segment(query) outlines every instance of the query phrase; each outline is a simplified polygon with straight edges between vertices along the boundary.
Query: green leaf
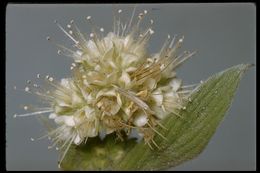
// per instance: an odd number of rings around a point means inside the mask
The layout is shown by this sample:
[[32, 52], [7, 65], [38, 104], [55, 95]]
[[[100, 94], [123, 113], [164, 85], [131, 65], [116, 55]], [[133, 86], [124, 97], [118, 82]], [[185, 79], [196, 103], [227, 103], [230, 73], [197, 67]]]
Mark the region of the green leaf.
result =
[[180, 112], [181, 118], [173, 115], [166, 118], [162, 123], [167, 129], [157, 128], [156, 130], [168, 139], [164, 139], [157, 134], [154, 140], [161, 149], [150, 149], [143, 141], [138, 143], [135, 139], [129, 139], [124, 141], [124, 142], [117, 140], [115, 135], [108, 135], [103, 141], [98, 138], [89, 139], [86, 145], [78, 146], [72, 146], [62, 163], [60, 167], [64, 170], [161, 170], [176, 166], [199, 155], [204, 149], [215, 132], [217, 128], [231, 104], [234, 94], [243, 75], [248, 68], [253, 65], [246, 64], [242, 64], [233, 67], [214, 75], [204, 82], [191, 96], [190, 100], [187, 104], [185, 109]]

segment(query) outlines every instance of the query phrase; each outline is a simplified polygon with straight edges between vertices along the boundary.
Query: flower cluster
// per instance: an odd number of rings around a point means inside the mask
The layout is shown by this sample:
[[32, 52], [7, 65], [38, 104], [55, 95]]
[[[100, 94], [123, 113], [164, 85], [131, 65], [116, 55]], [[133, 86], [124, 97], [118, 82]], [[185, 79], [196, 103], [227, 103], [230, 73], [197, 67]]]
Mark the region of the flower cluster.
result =
[[[123, 135], [129, 135], [132, 130], [136, 130], [144, 139], [147, 144], [152, 148], [151, 141], [155, 146], [156, 144], [153, 140], [154, 135], [159, 134], [155, 129], [158, 125], [161, 126], [160, 121], [169, 115], [178, 116], [181, 109], [185, 109], [185, 103], [188, 99], [193, 87], [193, 86], [183, 86], [181, 79], [177, 78], [175, 69], [194, 54], [187, 51], [179, 54], [177, 52], [183, 41], [184, 37], [178, 38], [169, 36], [159, 52], [153, 55], [148, 53], [147, 48], [148, 41], [154, 32], [152, 28], [153, 20], [151, 20], [151, 25], [144, 30], [140, 30], [140, 24], [142, 20], [147, 13], [146, 9], [135, 18], [135, 8], [129, 21], [123, 24], [118, 16], [123, 11], [118, 9], [118, 13], [115, 17], [114, 24], [114, 30], [103, 37], [104, 29], [93, 26], [93, 32], [86, 38], [72, 20], [68, 25], [66, 30], [56, 20], [55, 22], [62, 31], [74, 42], [73, 49], [67, 48], [59, 44], [54, 43], [59, 47], [58, 54], [72, 57], [74, 61], [71, 67], [73, 74], [71, 78], [64, 78], [58, 81], [49, 76], [45, 77], [53, 88], [47, 91], [43, 90], [36, 90], [34, 93], [47, 100], [50, 106], [47, 110], [43, 110], [28, 114], [18, 115], [23, 116], [46, 113], [50, 113], [49, 118], [53, 120], [57, 124], [57, 128], [46, 134], [53, 139], [55, 145], [61, 144], [57, 149], [66, 149], [62, 158], [63, 159], [69, 147], [73, 143], [78, 145], [85, 141], [89, 138], [98, 136], [100, 133], [109, 134], [115, 132], [121, 140]], [[91, 25], [91, 15], [86, 18]], [[53, 42], [51, 38], [47, 36], [47, 40]], [[27, 92], [33, 92], [28, 87]]]

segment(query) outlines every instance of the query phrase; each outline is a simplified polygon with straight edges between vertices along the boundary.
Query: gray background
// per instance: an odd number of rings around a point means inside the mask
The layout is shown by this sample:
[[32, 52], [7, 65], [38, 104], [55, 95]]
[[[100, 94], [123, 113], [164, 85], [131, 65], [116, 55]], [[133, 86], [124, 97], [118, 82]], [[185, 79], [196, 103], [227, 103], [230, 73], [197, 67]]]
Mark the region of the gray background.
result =
[[[64, 27], [72, 18], [83, 32], [89, 33], [90, 29], [84, 17], [91, 15], [97, 25], [104, 27], [105, 31], [111, 30], [112, 22], [112, 5], [92, 4], [70, 5], [32, 5], [11, 4], [7, 5], [6, 20], [6, 108], [6, 162], [7, 170], [57, 170], [58, 151], [48, 150], [47, 146], [51, 144], [47, 139], [35, 142], [30, 142], [30, 137], [37, 137], [44, 134], [44, 129], [35, 117], [12, 119], [14, 113], [22, 113], [21, 104], [36, 104], [36, 97], [12, 89], [15, 84], [19, 88], [24, 88], [27, 79], [36, 79], [36, 73], [53, 75], [57, 80], [70, 74], [69, 67], [71, 59], [57, 55], [55, 47], [46, 41], [47, 34], [54, 37], [57, 42], [67, 45], [71, 43], [57, 27], [53, 22], [56, 18]], [[187, 62], [178, 70], [178, 74], [187, 84], [196, 83], [201, 80], [205, 80], [211, 75], [234, 65], [242, 63], [255, 63], [256, 57], [256, 9], [254, 4], [155, 4], [149, 5], [139, 4], [136, 11], [149, 10], [149, 16], [145, 21], [148, 22], [149, 17], [155, 21], [154, 27], [155, 33], [151, 40], [149, 48], [150, 52], [158, 52], [168, 34], [186, 35], [182, 50], [199, 50], [198, 54]], [[198, 157], [175, 168], [175, 170], [256, 170], [256, 109], [255, 67], [248, 71], [242, 80], [231, 107], [222, 123], [204, 151]], [[118, 8], [123, 8], [123, 16], [129, 16], [132, 10], [129, 5], [119, 5]]]

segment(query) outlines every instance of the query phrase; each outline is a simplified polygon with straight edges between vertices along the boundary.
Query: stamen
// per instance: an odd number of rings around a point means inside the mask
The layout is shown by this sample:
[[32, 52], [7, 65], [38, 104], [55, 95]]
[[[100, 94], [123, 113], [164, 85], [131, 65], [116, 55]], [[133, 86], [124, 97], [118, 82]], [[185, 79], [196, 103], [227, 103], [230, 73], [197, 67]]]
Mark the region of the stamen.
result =
[[41, 111], [29, 113], [17, 115], [16, 113], [14, 116], [14, 118], [18, 117], [22, 117], [36, 115], [47, 113], [53, 112], [53, 110], [47, 110], [45, 111]]
[[135, 4], [132, 14], [127, 27], [126, 33], [128, 33], [130, 28], [131, 28], [131, 24], [134, 16], [135, 15], [136, 5], [137, 4]]
[[155, 146], [159, 149], [161, 148], [157, 145], [157, 144], [152, 138], [151, 140]]
[[75, 134], [70, 141], [67, 147], [64, 152], [64, 153], [61, 158], [60, 160], [59, 167], [64, 158], [69, 148], [76, 137], [77, 134]]
[[147, 123], [150, 128], [160, 136], [165, 140], [168, 141], [168, 139], [162, 135], [162, 134], [152, 127], [150, 123], [149, 122]]
[[[73, 38], [60, 24], [56, 21], [55, 23], [57, 24], [57, 25], [65, 34], [66, 35], [76, 44], [78, 44], [78, 41]], [[73, 23], [73, 19], [72, 21], [69, 23]]]

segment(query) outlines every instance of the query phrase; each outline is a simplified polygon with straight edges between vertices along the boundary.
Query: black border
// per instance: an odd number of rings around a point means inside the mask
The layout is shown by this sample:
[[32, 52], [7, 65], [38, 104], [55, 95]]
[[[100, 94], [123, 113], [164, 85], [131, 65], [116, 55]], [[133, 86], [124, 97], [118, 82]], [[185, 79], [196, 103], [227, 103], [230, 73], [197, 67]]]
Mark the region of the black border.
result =
[[[5, 43], [6, 37], [6, 12], [7, 4], [11, 3], [12, 4], [99, 4], [97, 3], [105, 4], [109, 3], [110, 4], [115, 4], [119, 3], [121, 4], [144, 3], [253, 3], [256, 7], [256, 23], [257, 25], [258, 17], [257, 19], [258, 14], [257, 9], [257, 4], [258, 6], [257, 0], [253, 1], [231, 1], [233, 0], [225, 1], [218, 1], [210, 0], [212, 1], [202, 0], [178, 0], [170, 1], [162, 0], [155, 2], [157, 1], [152, 1], [148, 2], [135, 0], [115, 1], [88, 0], [89, 1], [70, 1], [66, 0], [60, 1], [55, 0], [53, 1], [49, 0], [41, 1], [36, 1], [28, 0], [23, 2], [21, 1], [15, 0], [11, 1], [5, 0], [0, 0], [1, 9], [0, 10], [0, 15], [2, 24], [0, 28], [2, 30], [0, 31], [1, 37], [0, 35], [1, 41], [1, 46], [2, 46], [0, 50], [1, 56], [1, 63], [2, 67], [0, 68], [1, 72], [0, 70], [1, 75], [3, 75], [0, 81], [5, 82], [6, 80], [6, 74], [5, 76], [6, 68], [6, 57], [5, 53], [6, 49]], [[1, 131], [3, 135], [1, 139], [4, 140], [0, 143], [4, 146], [1, 146], [1, 157], [3, 157], [4, 163], [0, 163], [1, 172], [3, 171], [7, 172], [6, 167], [6, 124], [5, 113], [0, 116], [1, 118]], [[6, 95], [6, 87], [5, 83], [3, 85], [2, 83], [1, 88], [0, 91], [4, 94], [1, 98], [3, 102], [1, 110], [5, 112], [6, 104], [4, 95]], [[256, 64], [255, 68], [257, 73], [257, 57], [256, 60]], [[256, 153], [256, 154], [256, 164], [257, 162], [258, 164], [257, 153]], [[256, 122], [256, 128], [258, 132], [257, 121]], [[256, 28], [256, 37], [257, 35], [257, 26]], [[256, 46], [259, 46], [257, 44], [257, 38], [256, 40]], [[256, 167], [256, 172], [258, 169], [257, 164]], [[257, 144], [256, 142], [256, 151], [257, 152]], [[256, 98], [256, 106], [257, 104], [257, 96]], [[257, 87], [257, 81], [256, 83], [256, 89]], [[258, 120], [257, 116], [256, 116], [256, 120], [257, 120]], [[256, 52], [256, 58], [257, 56], [257, 51]], [[257, 115], [257, 109], [256, 111], [256, 115]], [[257, 48], [256, 50], [258, 50], [258, 47]], [[258, 75], [255, 76], [258, 77]], [[257, 90], [256, 93], [257, 95]]]

